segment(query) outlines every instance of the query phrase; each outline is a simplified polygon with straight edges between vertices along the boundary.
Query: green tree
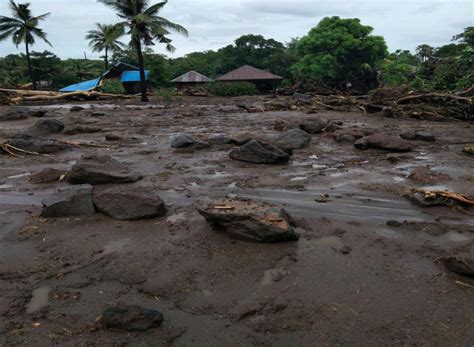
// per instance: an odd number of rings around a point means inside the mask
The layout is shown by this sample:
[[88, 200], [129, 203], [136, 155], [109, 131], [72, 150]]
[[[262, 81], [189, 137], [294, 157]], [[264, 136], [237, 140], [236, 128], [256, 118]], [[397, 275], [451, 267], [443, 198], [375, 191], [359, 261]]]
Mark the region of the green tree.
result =
[[376, 64], [387, 56], [387, 46], [383, 37], [372, 35], [373, 27], [361, 25], [360, 19], [342, 19], [338, 17], [326, 17], [304, 37], [300, 39], [296, 45], [296, 49], [301, 58], [291, 69], [297, 80], [316, 80], [332, 86], [336, 86], [343, 82], [361, 79], [374, 72]]
[[387, 85], [392, 87], [404, 85], [414, 78], [418, 67], [420, 63], [419, 59], [415, 56], [408, 50], [397, 50], [396, 52], [392, 53], [385, 59], [381, 62], [379, 67], [382, 72], [382, 76], [383, 82]]
[[421, 44], [423, 45], [419, 45], [416, 49], [416, 54], [419, 59], [423, 62], [425, 62], [432, 58], [434, 54], [435, 49], [431, 46], [426, 44]]
[[34, 75], [30, 57], [30, 48], [35, 42], [35, 36], [41, 39], [51, 46], [51, 44], [47, 39], [47, 35], [43, 30], [38, 27], [39, 22], [45, 19], [51, 13], [46, 13], [36, 17], [32, 15], [29, 3], [21, 4], [17, 4], [12, 0], [10, 0], [10, 7], [13, 13], [13, 17], [0, 16], [0, 42], [10, 37], [12, 37], [13, 42], [17, 47], [24, 42], [25, 45], [26, 55], [29, 73], [33, 85], [33, 89], [36, 89], [36, 80]]
[[172, 41], [168, 37], [170, 30], [187, 36], [187, 30], [180, 25], [172, 22], [158, 15], [159, 13], [167, 3], [167, 0], [158, 3], [150, 6], [150, 0], [97, 0], [100, 2], [113, 9], [123, 21], [117, 24], [128, 29], [127, 34], [131, 35], [131, 45], [136, 50], [140, 72], [140, 86], [143, 102], [148, 102], [144, 61], [142, 49], [142, 45], [149, 46], [154, 45], [154, 40], [165, 44], [168, 51], [174, 51], [174, 47], [171, 44]]
[[119, 51], [125, 49], [125, 45], [119, 41], [120, 37], [124, 35], [124, 30], [123, 26], [117, 25], [107, 25], [96, 23], [96, 29], [89, 31], [88, 32], [85, 38], [89, 41], [89, 45], [94, 52], [100, 52], [104, 51], [105, 70], [108, 70], [108, 63], [109, 52], [114, 53], [112, 52]]

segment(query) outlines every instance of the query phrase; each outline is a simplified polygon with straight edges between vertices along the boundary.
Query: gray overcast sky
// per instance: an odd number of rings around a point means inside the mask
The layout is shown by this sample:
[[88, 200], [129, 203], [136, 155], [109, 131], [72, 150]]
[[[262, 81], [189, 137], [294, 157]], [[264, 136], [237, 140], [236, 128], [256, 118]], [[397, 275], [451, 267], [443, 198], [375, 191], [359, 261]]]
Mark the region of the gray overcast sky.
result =
[[[427, 0], [374, 0], [370, 1], [348, 0], [343, 1], [288, 0], [170, 0], [162, 13], [163, 16], [186, 27], [191, 35], [187, 38], [172, 35], [177, 50], [173, 56], [177, 57], [192, 52], [219, 48], [231, 43], [238, 37], [245, 34], [261, 34], [268, 38], [274, 38], [282, 42], [288, 42], [291, 38], [303, 36], [324, 17], [335, 15], [346, 18], [359, 17], [364, 24], [375, 27], [375, 34], [384, 36], [391, 51], [399, 48], [413, 50], [418, 44], [425, 43], [436, 46], [448, 43], [453, 35], [461, 32], [465, 27], [474, 25], [474, 0], [453, 0], [449, 1]], [[54, 49], [38, 41], [33, 50], [51, 50], [63, 58], [82, 58], [86, 51], [89, 57], [96, 57], [100, 55], [91, 53], [84, 38], [86, 31], [92, 29], [95, 22], [112, 23], [118, 20], [111, 10], [93, 0], [19, 0], [19, 2], [30, 2], [35, 16], [49, 11], [52, 15], [40, 25], [48, 33]], [[19, 51], [10, 41], [2, 41], [0, 45], [0, 56]], [[7, 0], [0, 0], [0, 14], [9, 16], [10, 12]], [[155, 52], [164, 53], [163, 47], [154, 47]], [[153, 4], [159, 0], [151, 0]]]

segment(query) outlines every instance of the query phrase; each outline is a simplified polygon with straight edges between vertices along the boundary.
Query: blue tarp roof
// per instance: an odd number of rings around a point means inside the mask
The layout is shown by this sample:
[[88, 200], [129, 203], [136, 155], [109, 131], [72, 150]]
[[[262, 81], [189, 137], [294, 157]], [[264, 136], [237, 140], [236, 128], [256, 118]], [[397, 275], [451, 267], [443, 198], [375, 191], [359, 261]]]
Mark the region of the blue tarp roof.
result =
[[[123, 83], [132, 82], [139, 82], [140, 80], [140, 72], [138, 71], [125, 71], [122, 73], [121, 80]], [[149, 74], [149, 70], [145, 70], [145, 79], [148, 79]]]
[[87, 81], [71, 85], [66, 87], [59, 90], [59, 92], [66, 92], [85, 91], [89, 91], [97, 87], [100, 82], [101, 78], [97, 78], [97, 79]]

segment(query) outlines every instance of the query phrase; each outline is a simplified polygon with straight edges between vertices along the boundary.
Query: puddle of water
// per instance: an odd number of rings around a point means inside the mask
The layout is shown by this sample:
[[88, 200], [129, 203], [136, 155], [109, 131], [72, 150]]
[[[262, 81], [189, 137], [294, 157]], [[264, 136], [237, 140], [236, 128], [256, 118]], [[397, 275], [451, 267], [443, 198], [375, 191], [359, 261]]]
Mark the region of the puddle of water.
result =
[[448, 240], [454, 242], [459, 242], [461, 243], [471, 241], [471, 238], [468, 236], [464, 234], [455, 231], [451, 231], [447, 233], [443, 236]]
[[102, 255], [108, 255], [114, 253], [119, 252], [127, 245], [130, 240], [131, 239], [123, 239], [121, 240], [114, 240], [107, 243], [104, 247]]
[[308, 177], [302, 176], [300, 177], [294, 177], [289, 180], [291, 181], [303, 181], [308, 179]]
[[34, 290], [33, 290], [32, 294], [32, 298], [28, 304], [27, 306], [27, 310], [26, 310], [28, 314], [31, 314], [38, 311], [39, 310], [48, 305], [49, 299], [50, 287], [41, 287]]
[[167, 220], [167, 222], [175, 223], [186, 220], [186, 215], [185, 213], [182, 213], [178, 214], [173, 214], [173, 215], [168, 217]]

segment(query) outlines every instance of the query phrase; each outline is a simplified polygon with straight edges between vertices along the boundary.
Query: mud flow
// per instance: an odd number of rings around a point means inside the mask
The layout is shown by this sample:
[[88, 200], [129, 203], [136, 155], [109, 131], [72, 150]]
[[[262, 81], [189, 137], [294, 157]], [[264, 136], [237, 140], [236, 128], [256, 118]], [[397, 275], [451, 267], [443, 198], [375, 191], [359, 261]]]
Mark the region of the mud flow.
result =
[[[74, 113], [70, 104], [0, 107], [0, 115], [10, 114], [0, 125], [0, 249], [0, 345], [113, 346], [117, 345], [212, 346], [417, 345], [472, 346], [474, 339], [474, 157], [465, 150], [474, 143], [474, 124], [460, 121], [440, 122], [405, 117], [393, 118], [359, 111], [314, 110], [269, 106], [291, 102], [292, 97], [259, 97], [237, 98], [186, 97], [165, 103], [157, 99], [145, 106], [134, 102], [74, 103]], [[42, 109], [40, 119], [29, 111]]]

